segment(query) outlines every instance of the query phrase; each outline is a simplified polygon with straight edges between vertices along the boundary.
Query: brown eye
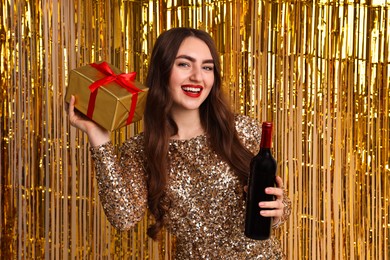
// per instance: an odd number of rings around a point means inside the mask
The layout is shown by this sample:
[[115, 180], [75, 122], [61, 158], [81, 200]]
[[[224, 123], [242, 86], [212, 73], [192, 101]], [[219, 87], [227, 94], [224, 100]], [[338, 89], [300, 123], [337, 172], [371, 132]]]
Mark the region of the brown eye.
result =
[[189, 64], [184, 62], [181, 62], [177, 64], [177, 66], [182, 67], [189, 67]]
[[215, 67], [211, 66], [204, 66], [203, 69], [207, 71], [213, 71], [213, 68]]

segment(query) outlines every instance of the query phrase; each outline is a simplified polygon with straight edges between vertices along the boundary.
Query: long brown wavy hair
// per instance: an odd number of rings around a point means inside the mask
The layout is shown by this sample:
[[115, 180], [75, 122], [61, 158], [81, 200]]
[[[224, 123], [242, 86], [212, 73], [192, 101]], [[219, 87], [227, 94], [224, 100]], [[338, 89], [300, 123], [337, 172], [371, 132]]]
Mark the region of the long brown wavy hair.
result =
[[144, 126], [145, 150], [147, 161], [148, 207], [155, 219], [155, 223], [148, 228], [148, 236], [157, 240], [159, 232], [164, 224], [164, 217], [169, 207], [169, 199], [166, 195], [166, 188], [168, 180], [168, 156], [169, 140], [171, 136], [177, 133], [178, 128], [171, 116], [170, 111], [172, 104], [172, 99], [169, 92], [168, 86], [172, 68], [179, 48], [184, 39], [191, 36], [198, 38], [208, 44], [214, 63], [214, 84], [209, 95], [200, 107], [201, 123], [207, 134], [212, 148], [228, 163], [243, 184], [246, 184], [249, 170], [249, 164], [253, 154], [243, 146], [239, 139], [235, 128], [234, 115], [221, 90], [221, 72], [220, 59], [213, 40], [209, 34], [203, 31], [191, 28], [175, 28], [164, 32], [157, 39], [152, 52], [146, 83], [149, 89], [144, 116]]

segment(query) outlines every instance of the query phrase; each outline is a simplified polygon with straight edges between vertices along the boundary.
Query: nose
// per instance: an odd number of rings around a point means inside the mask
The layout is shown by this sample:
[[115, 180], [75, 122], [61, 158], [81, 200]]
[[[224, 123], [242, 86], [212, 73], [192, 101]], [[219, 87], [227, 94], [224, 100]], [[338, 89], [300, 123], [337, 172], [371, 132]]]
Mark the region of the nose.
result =
[[194, 66], [192, 69], [190, 77], [190, 80], [196, 82], [200, 82], [202, 77], [201, 70], [200, 68]]

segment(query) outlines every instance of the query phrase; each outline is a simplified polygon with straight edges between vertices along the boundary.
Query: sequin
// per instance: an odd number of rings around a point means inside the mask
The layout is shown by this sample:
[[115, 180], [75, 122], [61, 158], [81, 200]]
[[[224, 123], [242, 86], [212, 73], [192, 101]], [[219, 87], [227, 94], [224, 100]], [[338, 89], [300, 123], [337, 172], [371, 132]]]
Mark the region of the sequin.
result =
[[[176, 236], [176, 246], [175, 259], [284, 259], [284, 255], [279, 241], [275, 237], [262, 241], [257, 241], [249, 239], [244, 236], [244, 218], [245, 208], [243, 187], [229, 166], [211, 149], [206, 135], [201, 135], [188, 140], [171, 140], [169, 146], [169, 178], [167, 194], [173, 201], [166, 217], [167, 229]], [[121, 160], [117, 161], [111, 143], [91, 149], [96, 165], [99, 188], [102, 203], [108, 218], [115, 227], [123, 229], [129, 228], [135, 224], [145, 212], [147, 199], [145, 174], [143, 170], [146, 164], [142, 157], [143, 151], [143, 135], [141, 134], [127, 140], [121, 149]], [[258, 122], [246, 116], [236, 116], [236, 127], [243, 144], [255, 154], [258, 150], [258, 146], [261, 134]]]

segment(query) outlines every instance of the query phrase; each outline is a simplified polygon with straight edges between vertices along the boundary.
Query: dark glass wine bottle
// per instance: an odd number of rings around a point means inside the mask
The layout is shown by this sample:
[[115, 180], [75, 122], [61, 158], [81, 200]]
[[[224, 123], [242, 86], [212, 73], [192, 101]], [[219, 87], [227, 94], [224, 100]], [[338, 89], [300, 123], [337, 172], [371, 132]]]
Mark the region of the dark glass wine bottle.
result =
[[265, 193], [265, 188], [275, 186], [275, 181], [277, 165], [275, 160], [271, 153], [272, 137], [272, 130], [273, 126], [272, 122], [263, 122], [262, 127], [262, 133], [259, 153], [253, 157], [250, 166], [250, 173], [247, 194], [245, 228], [245, 235], [250, 238], [260, 240], [268, 239], [271, 234], [272, 217], [264, 217], [260, 215], [259, 201], [270, 201], [274, 200], [273, 195], [269, 195]]

